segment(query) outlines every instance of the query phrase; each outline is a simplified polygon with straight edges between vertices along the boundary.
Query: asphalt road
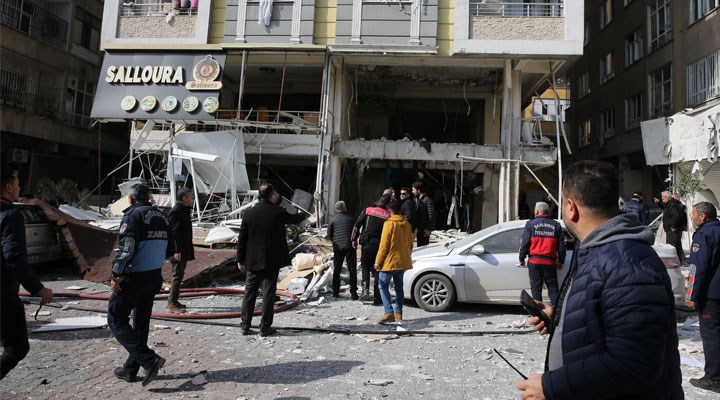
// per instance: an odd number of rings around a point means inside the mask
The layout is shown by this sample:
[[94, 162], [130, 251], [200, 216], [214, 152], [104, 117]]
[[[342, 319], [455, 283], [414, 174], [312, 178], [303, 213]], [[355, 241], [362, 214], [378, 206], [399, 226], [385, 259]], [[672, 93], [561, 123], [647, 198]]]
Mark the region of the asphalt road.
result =
[[[144, 388], [138, 383], [127, 383], [114, 377], [111, 370], [121, 364], [126, 354], [106, 328], [67, 332], [31, 333], [31, 349], [27, 358], [0, 383], [0, 398], [7, 399], [337, 399], [515, 399], [520, 397], [515, 387], [522, 378], [491, 350], [496, 348], [525, 375], [542, 371], [545, 355], [546, 337], [524, 333], [528, 328], [523, 325], [526, 315], [519, 306], [460, 306], [447, 313], [428, 313], [414, 306], [405, 306], [403, 325], [377, 325], [373, 322], [382, 314], [382, 308], [352, 300], [344, 293], [337, 301], [326, 295], [323, 302], [312, 301], [276, 315], [275, 324], [281, 330], [277, 336], [262, 338], [256, 335], [240, 336], [239, 320], [183, 321], [153, 321], [149, 342], [167, 361], [157, 380]], [[72, 272], [46, 271], [43, 278], [53, 290], [67, 292], [70, 286], [83, 286], [80, 293], [107, 293], [108, 287], [82, 280]], [[240, 297], [205, 296], [185, 301], [194, 313], [239, 311]], [[702, 347], [697, 326], [679, 320], [681, 356], [703, 361]], [[30, 330], [60, 318], [98, 315], [93, 312], [47, 307], [50, 315], [28, 318]], [[701, 391], [689, 385], [687, 379], [702, 375], [702, 369], [682, 365], [686, 399], [714, 399], [716, 395]], [[107, 304], [101, 301], [58, 299], [53, 305], [103, 310]], [[155, 310], [165, 312], [164, 301], [156, 301]], [[25, 307], [29, 315], [38, 309], [36, 304]], [[408, 330], [398, 335], [398, 329]]]

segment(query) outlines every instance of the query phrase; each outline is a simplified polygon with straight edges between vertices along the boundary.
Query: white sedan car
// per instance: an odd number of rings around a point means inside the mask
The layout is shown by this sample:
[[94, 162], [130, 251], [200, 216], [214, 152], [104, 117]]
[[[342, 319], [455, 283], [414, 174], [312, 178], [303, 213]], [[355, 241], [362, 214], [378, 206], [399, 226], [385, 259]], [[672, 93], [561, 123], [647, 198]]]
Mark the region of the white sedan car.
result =
[[[530, 291], [530, 283], [527, 269], [518, 267], [519, 258], [518, 253], [523, 230], [528, 220], [520, 220], [494, 225], [472, 234], [465, 238], [445, 244], [425, 246], [415, 249], [412, 255], [413, 269], [406, 271], [403, 285], [405, 297], [413, 300], [423, 309], [433, 312], [447, 311], [455, 302], [498, 304], [519, 304], [519, 294], [522, 289]], [[674, 248], [666, 244], [655, 244], [653, 247], [665, 264], [672, 283], [676, 303], [683, 303], [685, 290], [685, 282]], [[558, 273], [559, 285], [568, 271], [572, 254], [573, 244], [571, 236], [565, 232], [568, 251], [564, 266]], [[547, 294], [545, 289], [543, 298], [547, 300]]]

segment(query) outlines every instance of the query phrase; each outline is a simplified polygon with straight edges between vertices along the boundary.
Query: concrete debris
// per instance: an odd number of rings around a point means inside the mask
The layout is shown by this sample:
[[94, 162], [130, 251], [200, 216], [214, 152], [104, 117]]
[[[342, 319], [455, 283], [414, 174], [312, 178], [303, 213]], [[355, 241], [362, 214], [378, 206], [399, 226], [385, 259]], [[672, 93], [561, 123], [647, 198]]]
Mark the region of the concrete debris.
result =
[[382, 379], [372, 379], [364, 383], [367, 385], [380, 386], [386, 386], [393, 383], [393, 381]]
[[191, 383], [196, 386], [203, 385], [208, 382], [207, 378], [205, 373], [201, 373], [193, 377]]
[[34, 317], [37, 316], [50, 316], [52, 312], [48, 311], [35, 311], [37, 312], [32, 312], [27, 315]]
[[86, 289], [86, 287], [84, 286], [79, 286], [73, 285], [75, 286], [69, 286], [64, 289], [69, 290], [71, 290], [76, 291]]
[[512, 322], [512, 327], [516, 329], [522, 328], [527, 326], [526, 324], [526, 320], [524, 319], [520, 320], [516, 320]]
[[698, 330], [699, 328], [699, 320], [698, 316], [693, 318], [689, 318], [685, 320], [683, 324], [682, 329], [688, 331], [694, 330]]
[[704, 369], [704, 362], [695, 359], [691, 357], [685, 357], [681, 356], [680, 359], [682, 365], [690, 366], [695, 368]]
[[166, 329], [170, 329], [172, 327], [165, 325], [155, 324], [154, 326], [153, 324], [153, 329], [158, 330]]
[[681, 343], [677, 346], [679, 350], [689, 354], [698, 353], [702, 353], [701, 349], [693, 345], [683, 344], [685, 343]]
[[357, 336], [361, 337], [363, 339], [367, 342], [375, 342], [386, 341], [396, 339], [398, 338], [398, 336], [393, 334], [358, 334]]

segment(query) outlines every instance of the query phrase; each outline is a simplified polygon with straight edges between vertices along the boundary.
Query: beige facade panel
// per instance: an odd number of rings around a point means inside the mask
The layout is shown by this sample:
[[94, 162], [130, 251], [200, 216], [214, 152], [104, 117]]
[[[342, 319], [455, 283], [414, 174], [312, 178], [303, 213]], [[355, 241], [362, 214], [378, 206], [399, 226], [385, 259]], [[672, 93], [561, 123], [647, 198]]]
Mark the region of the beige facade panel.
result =
[[471, 33], [471, 39], [478, 40], [516, 40], [521, 37], [524, 40], [564, 40], [565, 36], [565, 18], [532, 18], [528, 17], [508, 18], [502, 18], [487, 16], [472, 16], [470, 25]]
[[195, 36], [196, 22], [197, 18], [194, 16], [175, 16], [170, 23], [166, 22], [166, 16], [146, 16], [144, 17], [121, 17], [118, 22], [118, 38], [192, 38]]

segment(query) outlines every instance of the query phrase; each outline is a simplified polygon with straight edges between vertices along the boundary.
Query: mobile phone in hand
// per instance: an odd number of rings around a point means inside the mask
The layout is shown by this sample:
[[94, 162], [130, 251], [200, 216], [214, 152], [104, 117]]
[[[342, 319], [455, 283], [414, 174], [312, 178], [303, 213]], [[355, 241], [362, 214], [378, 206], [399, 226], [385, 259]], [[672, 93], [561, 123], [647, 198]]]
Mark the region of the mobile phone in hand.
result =
[[529, 314], [533, 316], [538, 317], [544, 322], [546, 327], [550, 330], [552, 325], [550, 318], [545, 313], [535, 302], [533, 298], [528, 294], [526, 290], [522, 290], [520, 297], [520, 302], [524, 308]]

